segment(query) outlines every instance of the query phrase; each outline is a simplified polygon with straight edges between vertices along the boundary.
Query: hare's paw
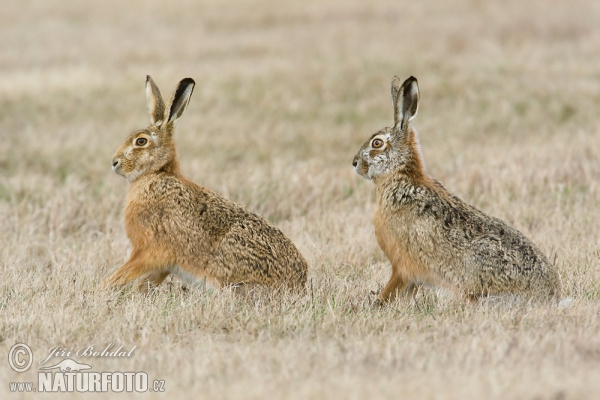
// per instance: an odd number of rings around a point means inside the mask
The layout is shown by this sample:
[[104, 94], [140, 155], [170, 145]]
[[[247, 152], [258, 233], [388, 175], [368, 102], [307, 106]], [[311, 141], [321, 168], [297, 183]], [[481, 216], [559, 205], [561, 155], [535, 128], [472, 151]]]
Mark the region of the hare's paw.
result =
[[169, 275], [169, 271], [157, 271], [159, 272], [154, 272], [147, 275], [142, 279], [138, 286], [139, 291], [145, 294], [150, 293], [156, 289], [165, 279]]
[[115, 288], [121, 287], [146, 274], [146, 265], [142, 261], [141, 257], [133, 257], [106, 279], [102, 284], [100, 288], [102, 289]]
[[385, 302], [380, 296], [380, 292], [376, 291], [370, 291], [367, 301], [368, 306], [374, 309], [379, 309], [385, 306]]

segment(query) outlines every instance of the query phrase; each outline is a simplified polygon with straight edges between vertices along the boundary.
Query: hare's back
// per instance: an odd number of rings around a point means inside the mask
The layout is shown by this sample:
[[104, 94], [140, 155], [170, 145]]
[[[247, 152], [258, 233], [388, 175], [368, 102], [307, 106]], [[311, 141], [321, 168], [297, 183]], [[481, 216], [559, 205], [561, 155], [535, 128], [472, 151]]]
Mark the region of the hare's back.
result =
[[208, 265], [209, 274], [218, 276], [221, 283], [254, 282], [268, 284], [274, 284], [278, 282], [289, 282], [292, 286], [305, 283], [307, 266], [306, 262], [294, 245], [281, 231], [259, 215], [253, 213], [244, 207], [190, 181], [185, 182], [187, 187], [180, 196], [185, 197], [181, 204], [194, 203], [185, 209], [189, 212], [188, 217], [183, 220], [178, 228], [186, 232], [186, 239], [181, 243], [191, 243], [191, 246], [184, 245], [188, 258]]
[[229, 283], [242, 282], [253, 282], [267, 284], [285, 283], [291, 286], [302, 285], [306, 282], [306, 276], [307, 266], [306, 262], [294, 245], [279, 229], [273, 226], [261, 217], [241, 207], [232, 221], [231, 227], [220, 243], [214, 255], [214, 262], [218, 268], [231, 270], [229, 277]]
[[148, 182], [136, 197], [142, 199], [140, 207], [136, 207], [139, 219], [153, 231], [155, 239], [169, 242], [175, 247], [203, 244], [201, 247], [212, 246], [220, 241], [230, 229], [234, 219], [235, 209], [224, 199], [207, 189], [187, 180], [172, 176], [165, 176]]
[[469, 291], [480, 293], [521, 292], [543, 290], [555, 293], [558, 289], [558, 273], [537, 246], [518, 230], [502, 220], [492, 217], [454, 197], [453, 205], [437, 216], [446, 240], [455, 250], [451, 258], [459, 269], [464, 269], [467, 286], [472, 286]]

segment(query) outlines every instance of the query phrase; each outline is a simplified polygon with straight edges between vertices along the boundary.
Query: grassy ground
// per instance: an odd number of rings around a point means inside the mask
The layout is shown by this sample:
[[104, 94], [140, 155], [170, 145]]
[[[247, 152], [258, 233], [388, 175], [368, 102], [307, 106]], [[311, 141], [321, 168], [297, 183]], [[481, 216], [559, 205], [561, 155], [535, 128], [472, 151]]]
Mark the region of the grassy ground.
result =
[[[476, 1], [416, 2], [309, 1], [305, 2], [171, 2], [147, 1], [60, 2], [7, 0], [0, 14], [0, 343], [0, 394], [9, 400], [20, 395], [8, 393], [8, 382], [37, 380], [38, 363], [52, 346], [78, 347], [114, 343], [137, 347], [131, 359], [75, 359], [92, 365], [95, 371], [147, 371], [151, 379], [165, 379], [167, 395], [199, 398], [249, 398], [588, 399], [600, 397], [600, 272], [599, 268], [600, 164], [600, 51], [600, 4], [592, 1], [512, 1], [491, 4]], [[166, 95], [182, 77], [191, 76], [198, 82], [190, 106], [178, 125], [177, 138], [183, 170], [192, 180], [246, 205], [275, 223], [295, 242], [310, 264], [307, 295], [275, 297], [265, 293], [246, 303], [228, 292], [204, 293], [185, 290], [180, 280], [169, 280], [152, 296], [95, 292], [96, 285], [125, 261], [129, 248], [121, 218], [127, 183], [109, 170], [112, 154], [130, 131], [148, 124], [143, 81], [150, 73]], [[558, 264], [565, 294], [575, 300], [567, 307], [521, 303], [503, 299], [468, 305], [426, 289], [412, 302], [398, 302], [385, 309], [373, 309], [369, 303], [391, 272], [373, 234], [374, 188], [352, 171], [351, 158], [370, 134], [393, 121], [388, 82], [394, 74], [419, 78], [422, 105], [416, 120], [428, 171], [466, 201], [518, 227]], [[27, 342], [34, 352], [34, 368], [20, 375], [10, 369], [5, 356], [14, 342]]]

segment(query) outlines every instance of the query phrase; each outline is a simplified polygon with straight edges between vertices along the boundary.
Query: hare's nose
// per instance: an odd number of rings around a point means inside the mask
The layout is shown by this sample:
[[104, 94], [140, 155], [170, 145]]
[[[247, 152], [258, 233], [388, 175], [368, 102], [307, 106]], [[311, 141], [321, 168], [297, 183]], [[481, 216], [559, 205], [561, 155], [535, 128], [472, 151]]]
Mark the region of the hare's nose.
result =
[[117, 167], [119, 165], [120, 161], [121, 160], [115, 159], [113, 159], [112, 163], [112, 167], [113, 169]]
[[357, 165], [357, 161], [356, 157], [353, 161], [352, 165], [354, 166], [352, 167], [356, 167]]

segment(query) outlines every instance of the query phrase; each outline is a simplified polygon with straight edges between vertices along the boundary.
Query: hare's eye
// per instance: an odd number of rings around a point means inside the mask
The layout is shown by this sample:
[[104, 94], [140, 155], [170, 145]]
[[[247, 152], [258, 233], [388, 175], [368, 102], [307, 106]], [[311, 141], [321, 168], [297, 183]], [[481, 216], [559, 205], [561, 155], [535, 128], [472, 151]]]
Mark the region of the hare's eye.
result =
[[147, 144], [148, 140], [148, 139], [141, 137], [139, 138], [137, 138], [135, 142], [136, 146], [145, 146]]
[[376, 149], [383, 147], [384, 143], [383, 140], [379, 139], [374, 139], [371, 144], [372, 147]]

